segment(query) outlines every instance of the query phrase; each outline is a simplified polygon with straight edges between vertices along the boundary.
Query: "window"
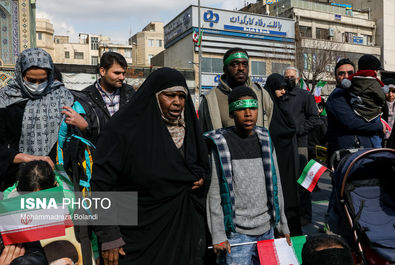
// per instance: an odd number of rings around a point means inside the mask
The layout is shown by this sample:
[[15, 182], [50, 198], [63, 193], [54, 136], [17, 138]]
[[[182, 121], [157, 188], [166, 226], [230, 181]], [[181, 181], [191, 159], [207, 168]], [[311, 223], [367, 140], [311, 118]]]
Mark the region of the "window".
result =
[[60, 40], [58, 39], [56, 39], [56, 44], [59, 44], [60, 42]]
[[65, 58], [69, 59], [70, 57], [70, 52], [69, 51], [65, 51]]
[[84, 59], [84, 53], [83, 52], [79, 52], [75, 51], [74, 54], [74, 59]]
[[42, 40], [42, 32], [37, 32], [37, 38], [38, 40]]
[[118, 49], [113, 47], [108, 49], [110, 50], [108, 51], [113, 52], [117, 52]]
[[157, 47], [162, 47], [162, 40], [157, 40]]
[[98, 37], [91, 37], [91, 50], [98, 50], [99, 46], [99, 41]]
[[289, 66], [290, 66], [289, 64], [279, 63], [274, 63], [273, 61], [272, 66], [272, 73], [276, 73], [283, 74], [284, 70]]
[[98, 65], [98, 56], [92, 56], [91, 59], [91, 64], [94, 65]]
[[148, 42], [148, 46], [150, 47], [154, 47], [154, 40], [153, 39], [149, 39]]
[[353, 43], [353, 37], [355, 34], [351, 32], [344, 32], [344, 42], [351, 43]]
[[264, 62], [256, 61], [252, 61], [251, 64], [251, 74], [254, 75], [266, 76], [266, 63]]
[[124, 52], [125, 50], [124, 54], [126, 58], [131, 58], [132, 56], [132, 49], [125, 49]]
[[299, 30], [301, 38], [302, 37], [311, 38], [312, 36], [312, 29], [311, 27], [303, 26], [299, 26]]
[[320, 28], [316, 28], [316, 39], [325, 39], [325, 40], [329, 39], [329, 30], [327, 29]]
[[203, 57], [202, 60], [202, 72], [211, 73], [222, 73], [223, 71], [223, 64], [222, 59], [216, 58], [209, 58]]

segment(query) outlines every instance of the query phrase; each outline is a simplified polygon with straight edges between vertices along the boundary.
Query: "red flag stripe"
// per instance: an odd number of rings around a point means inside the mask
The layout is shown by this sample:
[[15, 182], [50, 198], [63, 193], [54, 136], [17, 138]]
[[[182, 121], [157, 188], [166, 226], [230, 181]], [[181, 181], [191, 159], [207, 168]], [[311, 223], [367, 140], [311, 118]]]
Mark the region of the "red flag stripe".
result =
[[63, 224], [52, 226], [39, 228], [37, 229], [27, 231], [23, 231], [12, 233], [2, 234], [4, 245], [15, 244], [20, 243], [31, 242], [54, 237], [64, 236], [65, 234], [65, 227], [64, 222]]
[[260, 263], [262, 265], [277, 265], [279, 262], [277, 255], [277, 253], [274, 247], [274, 240], [266, 240], [262, 241], [258, 241], [257, 243], [257, 247]]
[[309, 192], [313, 192], [312, 191], [316, 185], [320, 177], [327, 169], [326, 167], [322, 166], [318, 172], [316, 174], [313, 179], [311, 184], [308, 189]]

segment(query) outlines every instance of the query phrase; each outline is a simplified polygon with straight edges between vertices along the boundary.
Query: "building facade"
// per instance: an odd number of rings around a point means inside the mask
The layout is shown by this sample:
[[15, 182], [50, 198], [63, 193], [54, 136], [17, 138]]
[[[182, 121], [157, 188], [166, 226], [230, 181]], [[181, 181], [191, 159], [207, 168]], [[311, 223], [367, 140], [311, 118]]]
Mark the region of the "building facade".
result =
[[367, 13], [352, 10], [348, 4], [341, 6], [332, 5], [323, 1], [283, 0], [269, 5], [263, 5], [263, 3], [258, 1], [255, 5], [246, 6], [243, 10], [248, 11], [259, 12], [267, 10], [271, 16], [286, 17], [295, 20], [296, 42], [296, 65], [302, 74], [302, 76], [310, 85], [311, 89], [321, 80], [326, 80], [328, 84], [324, 90], [324, 94], [329, 94], [334, 87], [335, 81], [333, 73], [336, 62], [342, 58], [348, 58], [357, 63], [358, 59], [364, 54], [370, 54], [380, 57], [381, 53], [380, 47], [376, 45], [376, 22], [370, 18]]
[[0, 88], [6, 86], [12, 78], [16, 60], [20, 52], [31, 47], [35, 47], [35, 0], [0, 0], [0, 77]]
[[[207, 90], [217, 86], [219, 77], [223, 72], [223, 56], [228, 49], [234, 47], [240, 47], [246, 49], [249, 55], [250, 75], [253, 81], [264, 84], [267, 76], [274, 72], [280, 72], [289, 65], [293, 65], [295, 61], [295, 30], [294, 21], [284, 18], [276, 18], [237, 11], [231, 11], [204, 7], [200, 7], [201, 21], [203, 33], [201, 47], [202, 54], [201, 67], [201, 85], [203, 90]], [[165, 33], [165, 50], [163, 56], [164, 65], [171, 67], [186, 68], [191, 68], [195, 69], [196, 83], [194, 87], [198, 88], [199, 78], [199, 49], [192, 41], [192, 33], [198, 30], [198, 15], [199, 11], [197, 6], [190, 6], [167, 24], [164, 29]]]
[[137, 33], [130, 38], [129, 39], [129, 45], [133, 45], [133, 65], [144, 66], [151, 66], [151, 60], [154, 56], [158, 54], [164, 50], [164, 34], [163, 29], [164, 25], [163, 22], [150, 22], [142, 31]]
[[36, 37], [37, 35], [36, 43], [37, 47], [43, 48], [44, 49], [50, 54], [53, 59], [55, 54], [54, 35], [54, 28], [52, 23], [47, 19], [37, 18], [36, 21]]
[[370, 18], [376, 21], [376, 44], [381, 46], [381, 61], [382, 61], [384, 70], [395, 74], [395, 6], [395, 0], [349, 0], [352, 4], [354, 9], [363, 11], [369, 14]]
[[132, 45], [124, 44], [112, 43], [110, 38], [108, 36], [82, 33], [79, 34], [78, 42], [71, 42], [69, 36], [64, 36], [54, 35], [53, 25], [49, 20], [39, 18], [36, 20], [37, 28], [37, 47], [42, 48], [51, 54], [54, 62], [58, 64], [94, 65], [98, 65], [100, 62], [100, 58], [103, 53], [107, 51], [113, 51], [122, 54], [125, 58], [128, 64], [132, 65]]

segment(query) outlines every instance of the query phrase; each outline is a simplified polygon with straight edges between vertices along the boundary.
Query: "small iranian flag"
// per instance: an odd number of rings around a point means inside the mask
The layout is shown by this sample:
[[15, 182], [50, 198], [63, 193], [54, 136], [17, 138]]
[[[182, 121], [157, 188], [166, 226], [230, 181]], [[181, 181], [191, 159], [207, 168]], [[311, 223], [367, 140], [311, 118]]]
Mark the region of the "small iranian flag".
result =
[[198, 31], [193, 31], [192, 39], [195, 44], [196, 42], [196, 44], [199, 48], [201, 45], [203, 33], [203, 30], [200, 30], [200, 34]]
[[257, 244], [257, 248], [261, 265], [297, 265], [302, 264], [301, 253], [303, 246], [306, 241], [305, 236], [291, 237], [292, 245], [293, 246], [289, 246], [285, 238], [270, 240], [259, 241]]
[[65, 227], [71, 222], [67, 221], [70, 218], [67, 206], [63, 206], [63, 192], [60, 186], [54, 188], [30, 193], [20, 196], [0, 201], [0, 231], [5, 245], [36, 241], [65, 235]]
[[305, 167], [300, 177], [297, 181], [299, 184], [309, 191], [312, 192], [318, 181], [320, 177], [327, 169], [327, 168], [319, 163], [312, 159], [308, 163]]
[[326, 84], [328, 82], [320, 80], [316, 85], [315, 87], [314, 94], [315, 99], [316, 103], [318, 103], [322, 101], [321, 97], [321, 93], [322, 89]]
[[310, 91], [310, 90], [307, 85], [303, 79], [300, 79], [300, 87], [305, 90]]

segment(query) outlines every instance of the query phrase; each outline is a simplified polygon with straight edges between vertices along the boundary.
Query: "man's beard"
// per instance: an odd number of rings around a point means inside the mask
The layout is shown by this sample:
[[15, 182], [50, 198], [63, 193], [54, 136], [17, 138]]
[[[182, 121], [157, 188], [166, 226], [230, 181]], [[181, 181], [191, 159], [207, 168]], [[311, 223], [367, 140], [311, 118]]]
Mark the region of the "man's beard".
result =
[[115, 91], [122, 86], [117, 87], [112, 85], [111, 83], [107, 82], [107, 80], [106, 79], [102, 77], [102, 79], [101, 80], [107, 91], [108, 90], [109, 92], [113, 92]]

